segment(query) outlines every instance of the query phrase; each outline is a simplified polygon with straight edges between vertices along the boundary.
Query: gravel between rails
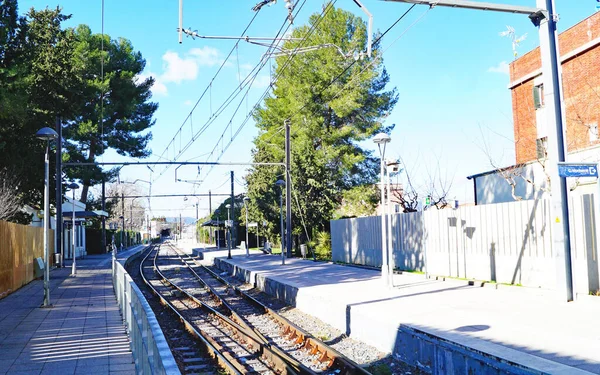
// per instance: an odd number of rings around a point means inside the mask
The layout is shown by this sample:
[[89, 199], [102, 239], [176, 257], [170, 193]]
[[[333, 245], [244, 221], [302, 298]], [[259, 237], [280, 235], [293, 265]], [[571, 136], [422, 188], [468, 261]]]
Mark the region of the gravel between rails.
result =
[[425, 373], [416, 368], [405, 363], [371, 346], [348, 337], [344, 333], [312, 316], [305, 313], [255, 288], [250, 284], [246, 284], [233, 277], [214, 266], [209, 266], [209, 268], [233, 285], [238, 287], [303, 329], [360, 365], [367, 365], [366, 369], [375, 375], [420, 375]]

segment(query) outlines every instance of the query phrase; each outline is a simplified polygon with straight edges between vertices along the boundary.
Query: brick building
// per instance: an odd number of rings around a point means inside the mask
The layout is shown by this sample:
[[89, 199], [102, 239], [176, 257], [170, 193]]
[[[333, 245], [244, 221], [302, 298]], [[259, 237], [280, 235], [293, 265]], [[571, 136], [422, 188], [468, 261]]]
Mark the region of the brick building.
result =
[[[541, 68], [541, 56], [539, 46], [511, 63], [509, 67], [510, 79], [509, 89], [512, 95], [513, 118], [516, 160], [515, 165], [466, 177], [473, 181], [475, 204], [500, 203], [523, 199], [532, 199], [540, 197], [547, 193], [548, 185], [548, 176], [545, 170], [546, 150], [548, 133], [546, 122], [546, 109], [544, 104]], [[566, 134], [567, 161], [576, 162], [600, 162], [600, 140], [598, 130], [598, 124], [600, 120], [600, 11], [580, 22], [559, 35], [559, 47], [562, 72], [563, 94], [566, 122], [564, 126]], [[569, 179], [570, 190], [577, 188], [577, 194], [584, 194], [595, 190], [595, 179]]]
[[[598, 133], [598, 123], [600, 119], [600, 11], [559, 34], [559, 49], [561, 57], [566, 124], [565, 126], [567, 150], [569, 154], [585, 151], [600, 145]], [[541, 56], [539, 46], [510, 64], [510, 86], [512, 97], [516, 160], [517, 165], [545, 157], [545, 146], [548, 134], [544, 120], [546, 115], [543, 100], [543, 88], [541, 70]]]

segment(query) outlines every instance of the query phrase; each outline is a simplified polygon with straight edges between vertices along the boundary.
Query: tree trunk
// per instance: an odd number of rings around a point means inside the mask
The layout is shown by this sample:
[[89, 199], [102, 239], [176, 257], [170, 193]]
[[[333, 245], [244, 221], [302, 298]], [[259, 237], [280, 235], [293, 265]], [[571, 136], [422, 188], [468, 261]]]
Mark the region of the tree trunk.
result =
[[[90, 186], [90, 180], [82, 180], [82, 190], [80, 200], [80, 202], [87, 204], [87, 198]], [[94, 153], [95, 142], [92, 140], [90, 143], [90, 151], [89, 156], [87, 160], [87, 162], [94, 162], [95, 160], [95, 151]]]

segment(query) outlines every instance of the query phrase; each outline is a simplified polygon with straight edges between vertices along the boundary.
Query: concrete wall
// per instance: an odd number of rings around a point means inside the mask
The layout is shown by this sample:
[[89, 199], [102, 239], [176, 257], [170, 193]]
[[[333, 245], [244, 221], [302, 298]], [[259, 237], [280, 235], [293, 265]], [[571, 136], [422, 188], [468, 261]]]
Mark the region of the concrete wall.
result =
[[[426, 265], [430, 274], [555, 289], [559, 280], [555, 280], [556, 268], [564, 266], [554, 261], [550, 233], [550, 202], [542, 199], [450, 209], [392, 215], [393, 264], [398, 270], [425, 271]], [[593, 195], [572, 196], [570, 203], [572, 251], [576, 291], [583, 294], [600, 290], [599, 281], [598, 248], [595, 235]], [[332, 255], [333, 261], [381, 267], [381, 216], [331, 221]]]
[[[515, 202], [509, 180], [515, 181], [515, 195], [524, 200], [547, 197], [547, 175], [542, 161], [535, 161], [524, 165], [512, 167], [497, 171], [473, 177], [477, 205], [510, 202]], [[590, 194], [597, 191], [597, 178], [568, 178], [567, 183], [572, 195]], [[569, 153], [567, 161], [572, 162], [599, 163], [600, 159], [600, 147], [596, 146]]]

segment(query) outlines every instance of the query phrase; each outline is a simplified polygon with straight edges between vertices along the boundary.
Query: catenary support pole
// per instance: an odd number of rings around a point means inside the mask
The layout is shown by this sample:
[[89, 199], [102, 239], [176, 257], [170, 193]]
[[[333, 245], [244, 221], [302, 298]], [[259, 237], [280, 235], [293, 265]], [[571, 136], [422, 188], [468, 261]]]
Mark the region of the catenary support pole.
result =
[[[107, 253], [108, 251], [106, 237], [106, 219], [104, 215], [103, 215], [101, 219], [102, 221], [101, 226], [102, 224], [101, 235], [101, 244], [102, 246], [103, 252]], [[106, 199], [105, 182], [105, 178], [103, 175], [102, 184], [102, 193], [101, 191], [102, 197], [102, 211], [106, 212]]]
[[[231, 242], [236, 240], [236, 236], [234, 236], [234, 230], [233, 232], [234, 227], [233, 222], [235, 221], [234, 210], [235, 206], [234, 195], [234, 171], [230, 171], [231, 181], [231, 206], [229, 210], [230, 216], [230, 220], [229, 241]], [[231, 247], [236, 243], [234, 241]]]
[[558, 34], [556, 28], [557, 14], [554, 7], [554, 0], [537, 0], [538, 7], [546, 9], [548, 16], [544, 18], [532, 18], [535, 24], [539, 27], [541, 59], [542, 63], [542, 76], [544, 87], [545, 111], [549, 114], [547, 118], [548, 140], [548, 160], [547, 166], [551, 182], [551, 200], [553, 252], [556, 263], [558, 290], [562, 291], [568, 302], [574, 298], [573, 288], [571, 250], [569, 230], [568, 197], [566, 179], [559, 176], [558, 171], [558, 163], [565, 161], [566, 148], [564, 127], [565, 119], [565, 114], [563, 110], [563, 97], [561, 83], [561, 68], [559, 58]]
[[285, 178], [286, 184], [286, 231], [285, 235], [286, 239], [286, 249], [287, 257], [290, 258], [292, 257], [292, 234], [291, 201], [291, 191], [292, 185], [290, 180], [291, 176], [290, 168], [291, 164], [291, 121], [288, 119], [284, 121], [285, 127], [285, 149], [286, 157], [285, 161], [286, 165], [286, 174]]

